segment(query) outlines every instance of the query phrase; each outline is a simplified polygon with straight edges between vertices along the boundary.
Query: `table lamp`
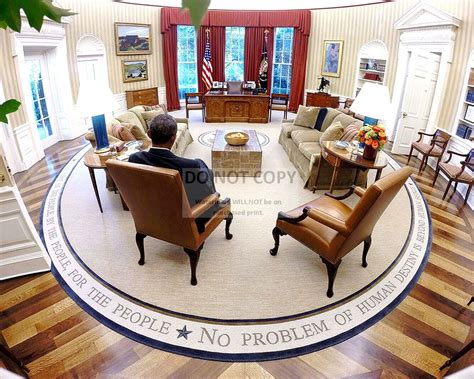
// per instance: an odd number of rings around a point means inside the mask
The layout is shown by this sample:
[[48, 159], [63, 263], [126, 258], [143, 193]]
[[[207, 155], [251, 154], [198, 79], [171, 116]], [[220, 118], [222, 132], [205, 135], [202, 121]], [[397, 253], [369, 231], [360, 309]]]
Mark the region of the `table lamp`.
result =
[[371, 83], [365, 83], [350, 107], [350, 111], [364, 116], [364, 124], [369, 125], [376, 125], [379, 120], [385, 120], [391, 116], [391, 102], [388, 87], [379, 84]]
[[103, 153], [109, 151], [109, 143], [107, 134], [106, 123], [104, 114], [114, 111], [117, 107], [117, 103], [110, 89], [104, 84], [98, 81], [85, 80], [87, 81], [81, 81], [76, 108], [77, 113], [82, 117], [91, 117], [93, 126], [93, 131], [95, 136], [96, 144], [95, 153]]

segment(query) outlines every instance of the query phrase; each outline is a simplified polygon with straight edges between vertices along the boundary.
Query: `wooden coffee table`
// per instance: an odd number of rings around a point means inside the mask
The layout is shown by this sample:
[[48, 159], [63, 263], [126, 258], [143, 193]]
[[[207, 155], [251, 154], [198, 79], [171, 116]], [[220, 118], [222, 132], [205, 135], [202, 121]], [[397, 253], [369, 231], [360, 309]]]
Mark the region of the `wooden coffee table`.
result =
[[[109, 180], [112, 185], [114, 192], [117, 193], [117, 189], [114, 182], [109, 174], [105, 163], [101, 162], [98, 154], [94, 153], [93, 149], [92, 149], [86, 153], [83, 159], [85, 166], [88, 167], [91, 180], [99, 208], [102, 214], [103, 210], [96, 181], [95, 172], [96, 169], [104, 170], [106, 173], [107, 180]], [[124, 201], [120, 195], [121, 203], [122, 201], [122, 206], [124, 210], [128, 210], [128, 208]]]
[[[357, 169], [354, 181], [355, 184], [357, 181], [359, 171], [365, 171], [371, 169], [377, 170], [376, 176], [375, 180], [379, 180], [383, 169], [387, 166], [388, 162], [385, 156], [379, 152], [376, 157], [375, 161], [366, 160], [362, 156], [362, 152], [355, 155], [351, 154], [350, 149], [340, 149], [335, 147], [336, 141], [326, 141], [321, 144], [321, 155], [330, 165], [334, 167], [329, 192], [332, 193], [334, 185], [336, 181], [338, 173], [342, 167], [353, 167]], [[315, 179], [315, 188], [318, 181], [320, 169], [321, 160], [320, 158]]]
[[262, 150], [255, 130], [241, 130], [249, 135], [249, 140], [245, 145], [239, 146], [234, 146], [227, 144], [224, 137], [226, 133], [233, 129], [217, 129], [211, 153], [212, 159], [212, 168], [216, 176], [260, 176], [261, 172], [262, 156]]

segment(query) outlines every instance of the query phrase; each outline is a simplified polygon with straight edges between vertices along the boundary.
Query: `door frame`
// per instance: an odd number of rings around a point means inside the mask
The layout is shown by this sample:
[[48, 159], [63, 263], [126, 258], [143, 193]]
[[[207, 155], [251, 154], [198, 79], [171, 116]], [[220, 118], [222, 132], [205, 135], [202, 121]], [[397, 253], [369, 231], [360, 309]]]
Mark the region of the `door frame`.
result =
[[441, 57], [436, 87], [432, 102], [430, 114], [426, 128], [426, 132], [431, 132], [438, 128], [437, 124], [443, 93], [447, 87], [447, 81], [451, 67], [457, 28], [461, 25], [462, 21], [426, 3], [418, 3], [395, 23], [395, 29], [400, 31], [400, 37], [396, 75], [392, 99], [393, 111], [391, 125], [387, 126], [389, 139], [394, 140], [399, 126], [406, 85], [406, 81], [409, 70], [409, 58], [419, 52], [439, 53]]

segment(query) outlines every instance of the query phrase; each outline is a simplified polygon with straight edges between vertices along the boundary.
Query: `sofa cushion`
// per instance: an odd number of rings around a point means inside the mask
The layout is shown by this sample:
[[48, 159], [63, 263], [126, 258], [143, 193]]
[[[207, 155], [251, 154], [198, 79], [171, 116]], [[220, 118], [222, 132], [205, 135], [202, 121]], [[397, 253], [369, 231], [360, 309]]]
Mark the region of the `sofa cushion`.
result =
[[130, 111], [127, 111], [117, 116], [115, 116], [116, 119], [122, 123], [127, 123], [140, 127], [143, 131], [144, 133], [144, 128], [141, 121], [139, 119], [135, 113]]
[[142, 112], [141, 115], [146, 123], [148, 130], [153, 119], [157, 116], [161, 114], [165, 114], [163, 110], [164, 109], [159, 108], [159, 109], [148, 111]]
[[316, 130], [296, 130], [292, 132], [291, 133], [291, 138], [296, 145], [299, 146], [299, 144], [306, 142], [319, 142], [320, 137], [322, 133]]
[[311, 156], [315, 154], [320, 154], [321, 150], [320, 144], [317, 142], [304, 142], [300, 144], [299, 144], [298, 148], [303, 155], [308, 159], [311, 160]]
[[316, 121], [314, 127], [315, 130], [321, 131], [322, 126], [324, 119], [325, 119], [328, 112], [327, 108], [320, 108]]
[[355, 139], [358, 133], [359, 129], [359, 128], [355, 122], [353, 122], [344, 129], [344, 133], [340, 139], [340, 140], [349, 142]]
[[184, 130], [188, 129], [188, 125], [186, 123], [182, 123], [178, 122], [177, 125], [178, 130], [184, 131]]
[[332, 123], [337, 115], [341, 114], [342, 113], [333, 108], [327, 108], [328, 113], [327, 114], [323, 121], [321, 128], [321, 132], [324, 132]]
[[143, 107], [145, 112], [146, 111], [159, 110], [161, 109], [166, 114], [168, 113], [167, 108], [165, 104], [159, 104], [150, 106], [144, 105]]
[[143, 130], [142, 128], [136, 125], [128, 124], [124, 124], [127, 128], [133, 135], [136, 139], [137, 140], [146, 141], [151, 139], [147, 136], [147, 135]]
[[291, 138], [291, 133], [296, 130], [303, 130], [307, 131], [308, 129], [309, 128], [293, 125], [295, 124], [289, 123], [282, 123], [282, 132], [287, 138]]
[[319, 108], [317, 107], [304, 107], [306, 106], [299, 105], [298, 111], [294, 123], [295, 125], [304, 127], [309, 128], [314, 128], [315, 123], [319, 112]]
[[333, 119], [332, 123], [333, 123], [337, 121], [341, 122], [342, 126], [345, 128], [351, 124], [355, 121], [354, 117], [345, 114], [341, 112]]
[[327, 141], [332, 141], [339, 140], [342, 136], [344, 132], [344, 129], [342, 125], [339, 121], [336, 121], [327, 128], [320, 138], [320, 144]]

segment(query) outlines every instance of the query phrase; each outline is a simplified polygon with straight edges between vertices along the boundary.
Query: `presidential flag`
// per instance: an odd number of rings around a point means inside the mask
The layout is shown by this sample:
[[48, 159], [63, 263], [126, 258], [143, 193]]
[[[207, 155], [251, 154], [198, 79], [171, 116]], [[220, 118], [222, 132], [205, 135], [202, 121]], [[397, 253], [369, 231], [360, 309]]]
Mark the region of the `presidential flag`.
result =
[[212, 76], [213, 70], [211, 62], [211, 54], [209, 37], [209, 33], [210, 32], [206, 31], [206, 41], [203, 61], [202, 70], [202, 80], [204, 84], [208, 90], [212, 88], [213, 78]]
[[264, 43], [262, 53], [261, 60], [259, 68], [259, 87], [262, 88], [267, 89], [268, 79], [268, 66], [267, 45], [267, 37], [268, 31], [265, 31], [264, 39]]

